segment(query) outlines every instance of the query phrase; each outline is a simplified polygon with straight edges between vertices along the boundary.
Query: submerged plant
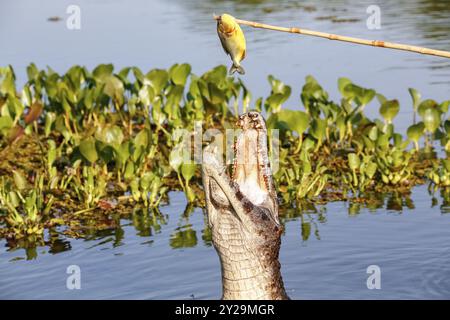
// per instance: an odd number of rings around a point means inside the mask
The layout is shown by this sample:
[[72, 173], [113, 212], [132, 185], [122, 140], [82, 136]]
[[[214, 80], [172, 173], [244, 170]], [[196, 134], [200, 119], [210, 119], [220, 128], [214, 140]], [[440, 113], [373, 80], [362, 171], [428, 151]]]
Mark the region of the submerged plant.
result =
[[429, 173], [428, 176], [431, 181], [430, 186], [431, 188], [434, 184], [435, 187], [441, 187], [446, 188], [450, 186], [450, 160], [448, 159], [441, 159], [440, 163], [436, 164], [434, 164], [432, 169]]
[[53, 204], [54, 198], [52, 195], [45, 196], [44, 191], [44, 181], [43, 176], [37, 177], [34, 186], [30, 188], [25, 187], [21, 176], [15, 171], [15, 176], [16, 184], [14, 189], [12, 183], [6, 182], [3, 177], [0, 181], [0, 210], [6, 214], [6, 220], [14, 233], [14, 237], [18, 239], [26, 237], [30, 237], [37, 240], [43, 237], [43, 219], [48, 216]]

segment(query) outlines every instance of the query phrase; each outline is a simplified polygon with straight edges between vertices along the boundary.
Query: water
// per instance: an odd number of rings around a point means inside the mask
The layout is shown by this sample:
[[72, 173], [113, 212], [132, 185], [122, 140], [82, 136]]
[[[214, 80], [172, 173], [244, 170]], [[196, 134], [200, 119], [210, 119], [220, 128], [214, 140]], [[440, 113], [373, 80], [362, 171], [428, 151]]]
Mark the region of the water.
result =
[[[440, 205], [431, 206], [431, 199], [424, 186], [413, 191], [414, 208], [401, 207], [396, 210], [387, 209], [387, 198], [381, 209], [373, 211], [363, 207], [358, 214], [348, 214], [348, 204], [341, 202], [331, 203], [315, 211], [291, 212], [296, 218], [284, 218], [286, 225], [280, 256], [283, 276], [288, 294], [294, 299], [411, 299], [450, 298], [450, 272], [448, 266], [450, 259], [449, 239], [450, 217]], [[65, 251], [55, 254], [56, 246], [38, 248], [36, 259], [28, 260], [24, 249], [8, 251], [4, 246], [0, 252], [0, 298], [73, 299], [196, 299], [219, 298], [221, 293], [221, 280], [218, 256], [209, 241], [204, 241], [204, 215], [200, 209], [194, 210], [188, 219], [182, 215], [186, 205], [183, 194], [173, 192], [170, 205], [161, 208], [167, 221], [156, 234], [152, 228], [152, 235], [142, 236], [129, 220], [122, 220], [120, 228], [91, 240], [66, 240]], [[66, 289], [67, 269], [68, 265], [78, 265], [81, 269], [81, 290], [70, 290]], [[368, 276], [366, 270], [369, 265], [378, 265], [381, 270], [381, 290], [369, 290], [366, 283]], [[195, 241], [175, 242], [176, 234], [187, 229], [193, 231]]]
[[[0, 38], [3, 44], [0, 54], [0, 63], [14, 65], [19, 84], [26, 80], [25, 67], [32, 61], [42, 68], [48, 65], [62, 73], [75, 63], [91, 67], [101, 63], [113, 62], [117, 69], [134, 64], [145, 70], [157, 67], [168, 68], [172, 63], [189, 62], [195, 74], [200, 74], [219, 64], [230, 64], [217, 39], [212, 13], [230, 12], [241, 18], [288, 26], [294, 26], [352, 36], [401, 42], [450, 51], [450, 6], [447, 0], [376, 1], [382, 11], [382, 29], [374, 31], [366, 29], [366, 8], [375, 1], [357, 0], [312, 1], [301, 6], [292, 1], [199, 1], [188, 0], [124, 2], [113, 0], [78, 1], [82, 11], [82, 30], [70, 31], [65, 26], [65, 21], [47, 22], [48, 17], [57, 15], [66, 18], [65, 8], [73, 1], [28, 0], [8, 1], [0, 0]], [[294, 299], [318, 298], [333, 299], [361, 298], [366, 299], [450, 298], [450, 216], [440, 197], [432, 201], [425, 187], [414, 188], [410, 200], [404, 198], [399, 206], [396, 201], [386, 199], [381, 207], [374, 210], [362, 207], [358, 215], [348, 203], [337, 202], [312, 210], [290, 212], [280, 254], [283, 275], [288, 293]], [[9, 250], [4, 241], [0, 241], [0, 298], [22, 298], [91, 299], [108, 298], [167, 299], [200, 299], [220, 297], [221, 285], [219, 260], [208, 239], [202, 211], [196, 208], [188, 217], [182, 216], [186, 205], [183, 194], [172, 193], [170, 204], [161, 208], [166, 222], [136, 229], [131, 220], [120, 220], [120, 228], [102, 232], [88, 240], [65, 239], [62, 235], [53, 245], [39, 248], [35, 251]], [[411, 122], [411, 103], [407, 88], [414, 87], [426, 98], [442, 101], [450, 98], [450, 64], [448, 59], [403, 52], [353, 45], [308, 37], [244, 28], [248, 43], [248, 54], [244, 64], [247, 73], [243, 78], [255, 98], [269, 94], [267, 75], [271, 73], [293, 87], [293, 93], [285, 107], [299, 108], [299, 91], [306, 75], [313, 74], [334, 99], [338, 98], [336, 83], [339, 77], [346, 76], [358, 84], [375, 89], [389, 98], [399, 98], [402, 109], [396, 120], [397, 129], [403, 131]], [[82, 290], [66, 289], [67, 267], [74, 264], [81, 267]], [[381, 290], [369, 290], [366, 285], [368, 265], [378, 265], [381, 269]], [[374, 103], [366, 108], [369, 115], [377, 116], [378, 106]], [[355, 20], [353, 22], [332, 22], [328, 16]]]

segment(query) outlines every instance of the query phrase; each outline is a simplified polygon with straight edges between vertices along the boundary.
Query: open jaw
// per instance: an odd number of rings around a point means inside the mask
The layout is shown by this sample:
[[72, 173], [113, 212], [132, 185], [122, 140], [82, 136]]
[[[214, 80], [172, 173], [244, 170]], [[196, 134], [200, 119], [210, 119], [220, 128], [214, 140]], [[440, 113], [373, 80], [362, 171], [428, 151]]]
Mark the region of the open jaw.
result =
[[237, 137], [234, 150], [235, 154], [233, 169], [232, 180], [238, 184], [241, 192], [255, 205], [261, 205], [266, 201], [269, 196], [268, 183], [266, 173], [268, 164], [264, 162], [268, 161], [267, 152], [266, 141], [260, 141], [267, 138], [261, 133], [262, 128], [258, 128], [259, 121], [252, 121], [251, 116], [244, 116], [238, 121], [238, 125], [241, 131]]

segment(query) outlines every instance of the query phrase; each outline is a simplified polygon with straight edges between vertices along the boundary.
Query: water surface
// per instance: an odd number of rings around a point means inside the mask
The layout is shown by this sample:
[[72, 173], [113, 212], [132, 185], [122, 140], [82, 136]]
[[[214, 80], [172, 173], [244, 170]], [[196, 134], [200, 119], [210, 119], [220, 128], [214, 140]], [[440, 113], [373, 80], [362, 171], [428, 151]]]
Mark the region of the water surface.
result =
[[[382, 208], [371, 210], [363, 207], [358, 211], [352, 210], [346, 202], [337, 202], [307, 210], [290, 210], [283, 219], [286, 227], [280, 254], [283, 276], [288, 294], [294, 299], [450, 299], [450, 271], [448, 267], [450, 260], [450, 215], [445, 213], [447, 209], [439, 198], [433, 203], [424, 186], [415, 189], [410, 199], [385, 197], [380, 204]], [[63, 238], [52, 247], [42, 247], [27, 255], [24, 249], [8, 250], [2, 240], [0, 254], [0, 298], [17, 299], [201, 299], [220, 298], [221, 292], [220, 266], [218, 257], [205, 233], [204, 215], [201, 209], [196, 209], [187, 217], [183, 214], [186, 204], [183, 193], [171, 193], [171, 204], [162, 208], [165, 223], [159, 223], [160, 229], [156, 233], [154, 227], [148, 227], [145, 234], [129, 220], [121, 220], [121, 227], [88, 240], [67, 240]], [[78, 265], [81, 270], [81, 290], [67, 290], [66, 285], [66, 270], [69, 265]], [[378, 265], [381, 270], [381, 290], [369, 290], [366, 283], [368, 276], [366, 270], [369, 265]], [[186, 236], [188, 229], [191, 237]]]
[[[25, 67], [32, 61], [42, 68], [49, 66], [62, 73], [75, 63], [93, 68], [100, 63], [114, 63], [117, 69], [134, 64], [143, 69], [166, 68], [175, 63], [189, 62], [198, 75], [219, 64], [230, 64], [217, 39], [212, 13], [230, 12], [240, 18], [287, 26], [293, 26], [365, 38], [401, 42], [450, 51], [450, 7], [447, 0], [375, 1], [382, 11], [382, 29], [368, 31], [366, 8], [374, 2], [369, 0], [295, 1], [197, 1], [189, 0], [155, 1], [78, 0], [82, 13], [82, 30], [70, 31], [65, 27], [66, 7], [74, 1], [19, 0], [0, 2], [0, 64], [12, 64], [16, 71], [18, 83], [26, 81]], [[350, 203], [338, 202], [307, 210], [291, 210], [285, 220], [286, 227], [280, 255], [283, 276], [288, 293], [294, 299], [318, 298], [333, 299], [361, 298], [368, 299], [450, 298], [450, 217], [447, 206], [439, 196], [433, 200], [424, 186], [414, 189], [410, 199], [386, 197], [378, 209], [361, 208], [359, 212]], [[62, 236], [50, 246], [27, 251], [10, 249], [0, 240], [0, 298], [77, 299], [121, 298], [152, 299], [203, 299], [220, 297], [221, 288], [219, 260], [209, 240], [203, 212], [197, 208], [187, 216], [183, 215], [186, 205], [183, 194], [172, 192], [169, 204], [160, 208], [164, 216], [158, 223], [139, 225], [128, 219], [121, 220], [119, 228], [102, 232], [87, 240], [66, 239]], [[411, 103], [407, 88], [414, 87], [426, 98], [442, 101], [450, 98], [450, 64], [448, 59], [348, 44], [308, 37], [244, 28], [248, 43], [248, 53], [244, 64], [247, 74], [242, 78], [256, 98], [269, 94], [267, 74], [273, 74], [293, 87], [293, 94], [285, 106], [300, 109], [299, 94], [306, 75], [313, 74], [334, 99], [338, 99], [337, 78], [344, 76], [363, 86], [375, 89], [389, 98], [399, 98], [402, 109], [395, 122], [398, 130], [404, 131], [411, 122]], [[66, 289], [66, 267], [74, 264], [80, 266], [82, 274], [82, 290]], [[381, 269], [381, 290], [368, 290], [366, 267], [377, 264]], [[365, 109], [370, 116], [377, 116], [379, 106], [375, 103]], [[46, 18], [57, 15], [64, 19], [59, 22], [48, 22]]]

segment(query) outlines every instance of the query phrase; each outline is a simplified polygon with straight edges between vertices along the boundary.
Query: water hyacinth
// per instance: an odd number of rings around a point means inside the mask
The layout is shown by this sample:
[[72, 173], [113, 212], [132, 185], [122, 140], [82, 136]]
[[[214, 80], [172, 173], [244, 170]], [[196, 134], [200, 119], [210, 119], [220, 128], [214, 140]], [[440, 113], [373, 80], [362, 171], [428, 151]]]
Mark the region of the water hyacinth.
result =
[[[450, 152], [450, 122], [447, 118], [449, 100], [439, 103], [430, 99], [424, 100], [417, 90], [410, 88], [414, 116], [406, 133], [395, 132], [394, 120], [401, 107], [397, 100], [389, 99], [371, 89], [355, 85], [350, 79], [340, 78], [337, 85], [342, 97], [339, 102], [330, 101], [328, 94], [312, 76], [306, 77], [299, 100], [291, 97], [292, 88], [271, 74], [268, 78], [271, 90], [267, 98], [254, 99], [243, 81], [228, 77], [226, 66], [219, 66], [200, 76], [193, 75], [189, 64], [176, 64], [167, 70], [153, 69], [145, 72], [133, 66], [117, 70], [110, 64], [102, 64], [91, 70], [81, 66], [73, 66], [65, 74], [59, 74], [50, 68], [41, 71], [32, 63], [27, 69], [28, 80], [21, 89], [16, 86], [14, 70], [10, 67], [0, 68], [0, 235], [12, 239], [31, 237], [38, 240], [44, 229], [64, 224], [69, 235], [83, 236], [81, 226], [87, 221], [94, 222], [94, 228], [105, 228], [114, 223], [112, 213], [135, 215], [139, 208], [150, 208], [153, 215], [159, 216], [158, 207], [168, 202], [170, 191], [183, 191], [191, 207], [204, 206], [199, 164], [192, 160], [184, 162], [186, 149], [179, 147], [196, 138], [192, 135], [183, 138], [176, 134], [180, 128], [192, 133], [213, 128], [223, 131], [234, 126], [238, 113], [254, 110], [264, 112], [269, 132], [279, 130], [278, 170], [273, 174], [284, 209], [300, 208], [307, 204], [363, 197], [371, 192], [392, 191], [407, 193], [416, 185], [429, 182], [433, 189], [450, 187], [448, 159], [436, 159], [437, 145], [443, 146], [441, 154]], [[363, 112], [368, 103], [379, 103], [380, 119], [369, 119]], [[186, 230], [174, 236], [174, 246], [178, 246], [180, 239], [190, 234]], [[144, 219], [136, 214], [136, 221]]]

